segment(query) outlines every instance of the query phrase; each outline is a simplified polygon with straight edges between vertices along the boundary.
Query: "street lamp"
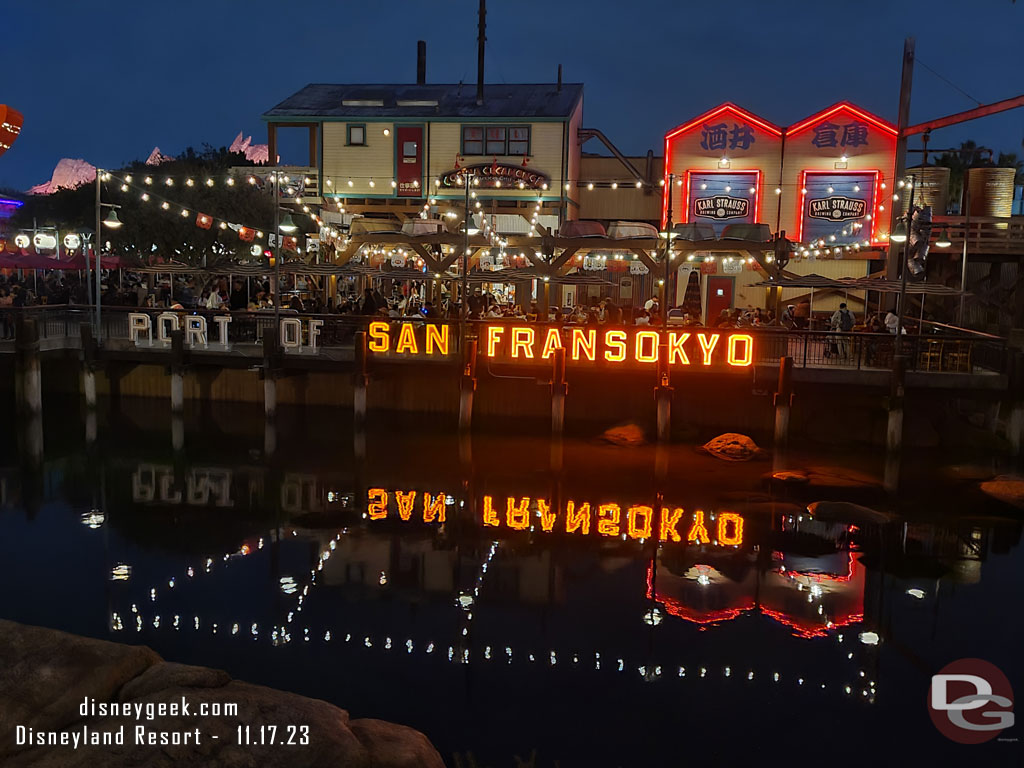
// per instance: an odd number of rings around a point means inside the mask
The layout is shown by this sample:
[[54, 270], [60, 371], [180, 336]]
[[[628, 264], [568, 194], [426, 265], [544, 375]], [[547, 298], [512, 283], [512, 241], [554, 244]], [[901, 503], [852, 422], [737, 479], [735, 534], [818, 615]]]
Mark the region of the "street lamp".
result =
[[290, 213], [286, 213], [279, 225], [279, 229], [284, 232], [289, 233], [296, 231], [298, 227], [294, 222]]
[[[95, 183], [95, 218], [96, 228], [93, 241], [95, 258], [95, 315], [94, 319], [95, 327], [94, 338], [98, 343], [102, 338], [101, 324], [101, 255], [102, 243], [101, 238], [103, 225], [115, 231], [123, 225], [116, 213], [116, 206], [111, 203], [103, 203], [101, 199], [101, 185], [102, 181], [109, 179], [109, 173], [97, 167]], [[88, 253], [86, 252], [87, 284], [92, 276], [89, 267]], [[109, 215], [105, 220], [101, 220], [103, 206], [111, 209]]]
[[124, 224], [119, 219], [115, 210], [112, 209], [105, 220], [102, 222], [104, 226], [115, 230], [121, 227]]
[[940, 248], [949, 248], [952, 244], [948, 234], [948, 228], [944, 227], [940, 236], [935, 240], [935, 245]]
[[672, 242], [679, 234], [673, 231], [672, 216], [672, 187], [674, 180], [674, 174], [669, 174], [668, 178], [667, 195], [668, 195], [665, 231], [658, 234], [665, 240], [665, 249], [663, 258], [664, 266], [664, 275], [662, 281], [663, 288], [661, 305], [662, 324], [663, 330], [667, 330], [668, 308], [668, 294], [670, 282], [670, 257], [672, 249]]
[[909, 197], [905, 216], [900, 220], [891, 236], [892, 241], [903, 244], [903, 255], [900, 273], [900, 283], [896, 348], [902, 354], [906, 291], [907, 276], [910, 244], [908, 234], [914, 210], [914, 198], [915, 186], [912, 176], [905, 186], [909, 189]]

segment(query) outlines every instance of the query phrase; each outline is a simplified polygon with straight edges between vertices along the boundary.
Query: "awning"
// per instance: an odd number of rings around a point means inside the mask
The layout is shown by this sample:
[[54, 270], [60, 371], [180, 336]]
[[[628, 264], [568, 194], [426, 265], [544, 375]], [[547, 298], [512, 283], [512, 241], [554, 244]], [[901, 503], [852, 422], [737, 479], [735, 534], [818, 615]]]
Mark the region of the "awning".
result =
[[[884, 293], [899, 293], [901, 289], [900, 281], [877, 279], [867, 277], [857, 278], [826, 278], [816, 274], [787, 278], [780, 280], [767, 280], [754, 283], [753, 287], [768, 287], [810, 289], [835, 289], [845, 291], [874, 291]], [[944, 285], [924, 282], [908, 282], [906, 284], [906, 293], [949, 296], [959, 296], [962, 292], [958, 289]]]

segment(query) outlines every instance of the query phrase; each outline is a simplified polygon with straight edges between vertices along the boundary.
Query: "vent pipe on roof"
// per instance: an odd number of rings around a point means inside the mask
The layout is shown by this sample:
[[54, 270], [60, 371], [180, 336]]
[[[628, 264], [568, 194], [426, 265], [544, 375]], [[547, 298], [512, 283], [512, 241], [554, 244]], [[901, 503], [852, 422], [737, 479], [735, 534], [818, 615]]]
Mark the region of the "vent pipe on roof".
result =
[[476, 101], [478, 105], [482, 105], [484, 101], [484, 67], [486, 15], [486, 0], [480, 0], [479, 5], [478, 60], [478, 73]]
[[424, 85], [426, 81], [426, 42], [420, 39], [417, 43], [417, 60], [416, 81], [417, 85]]
[[562, 88], [562, 64], [559, 64], [557, 70], [557, 91], [560, 92]]

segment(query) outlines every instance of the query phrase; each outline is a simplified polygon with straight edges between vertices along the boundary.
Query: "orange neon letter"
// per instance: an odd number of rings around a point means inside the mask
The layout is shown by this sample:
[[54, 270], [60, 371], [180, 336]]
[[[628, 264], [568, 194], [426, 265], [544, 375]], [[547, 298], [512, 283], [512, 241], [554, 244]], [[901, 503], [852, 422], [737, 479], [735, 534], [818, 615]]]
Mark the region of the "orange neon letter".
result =
[[542, 359], [547, 359], [553, 355], [555, 350], [563, 348], [560, 335], [559, 329], [555, 328], [548, 328], [542, 353]]
[[[743, 518], [738, 514], [731, 512], [726, 512], [719, 515], [717, 523], [717, 538], [720, 545], [727, 546], [741, 546], [743, 541]], [[732, 533], [729, 532], [729, 524], [732, 523]]]
[[709, 334], [699, 333], [698, 336], [703, 355], [703, 365], [707, 366], [711, 364], [711, 360], [712, 354], [719, 340], [719, 334]]
[[572, 358], [575, 362], [581, 359], [580, 355], [581, 351], [590, 361], [595, 361], [596, 337], [596, 330], [585, 331], [581, 329], [575, 328], [572, 331]]
[[627, 532], [630, 537], [636, 539], [645, 539], [651, 537], [653, 510], [650, 506], [631, 506], [628, 511], [627, 516]]
[[396, 498], [398, 510], [401, 519], [404, 521], [410, 520], [416, 496], [416, 491], [402, 492], [404, 491], [396, 491]]
[[368, 346], [369, 350], [373, 352], [387, 352], [389, 348], [390, 337], [388, 330], [388, 324], [384, 322], [376, 321], [370, 323], [368, 329], [370, 339]]
[[418, 354], [418, 346], [416, 340], [412, 323], [401, 323], [401, 327], [398, 341], [396, 345], [396, 353], [400, 353], [410, 352], [413, 354]]
[[530, 497], [522, 497], [518, 505], [516, 505], [514, 497], [508, 497], [507, 502], [507, 507], [506, 520], [508, 527], [519, 530], [523, 530], [529, 527], [529, 505]]
[[373, 488], [368, 490], [368, 502], [367, 513], [369, 518], [374, 520], [385, 518], [387, 515], [388, 493], [384, 489], [378, 488]]
[[675, 364], [677, 360], [683, 365], [689, 365], [690, 363], [683, 347], [691, 334], [687, 333], [669, 332], [669, 365]]
[[436, 521], [443, 524], [446, 520], [446, 494], [442, 493], [433, 496], [425, 491], [423, 505], [423, 522], [428, 523]]
[[710, 542], [710, 537], [704, 523], [704, 512], [698, 509], [694, 514], [694, 521], [687, 535], [687, 542], [695, 542], [699, 544]]
[[626, 359], [626, 332], [619, 330], [611, 330], [606, 332], [605, 341], [606, 348], [605, 353], [606, 360], [613, 362], [620, 362]]
[[620, 532], [620, 523], [621, 511], [618, 504], [610, 503], [600, 505], [598, 509], [598, 521], [597, 530], [600, 535], [609, 536], [617, 536]]
[[447, 324], [439, 324], [431, 323], [426, 325], [426, 353], [429, 355], [434, 353], [435, 347], [438, 353], [445, 356], [449, 354], [449, 328]]
[[485, 495], [483, 499], [483, 525], [492, 526], [498, 527], [500, 523], [493, 507], [493, 498], [489, 495]]
[[[751, 335], [747, 334], [735, 334], [728, 337], [728, 364], [734, 366], [748, 366], [752, 364], [753, 350], [753, 339]], [[743, 352], [742, 357], [737, 355], [737, 346], [738, 342], [743, 342]]]
[[487, 327], [487, 357], [492, 358], [496, 357], [497, 348], [504, 330], [503, 326], [491, 325]]
[[641, 330], [636, 332], [635, 337], [635, 358], [637, 362], [644, 363], [657, 363], [659, 355], [659, 335], [657, 331], [649, 330]]
[[528, 359], [533, 359], [534, 356], [532, 347], [535, 341], [535, 330], [532, 328], [517, 327], [512, 329], [511, 354], [513, 358], [518, 358], [521, 349], [523, 352], [523, 356]]
[[661, 508], [659, 537], [661, 541], [666, 541], [679, 542], [682, 540], [676, 528], [677, 525], [683, 513], [683, 508], [676, 508], [671, 511], [666, 507]]
[[566, 533], [572, 533], [579, 529], [583, 535], [589, 534], [590, 526], [590, 503], [582, 503], [577, 511], [574, 501], [570, 500], [567, 502], [566, 515]]
[[544, 532], [551, 532], [556, 519], [556, 513], [552, 512], [547, 501], [542, 499], [537, 499], [537, 503], [542, 529]]

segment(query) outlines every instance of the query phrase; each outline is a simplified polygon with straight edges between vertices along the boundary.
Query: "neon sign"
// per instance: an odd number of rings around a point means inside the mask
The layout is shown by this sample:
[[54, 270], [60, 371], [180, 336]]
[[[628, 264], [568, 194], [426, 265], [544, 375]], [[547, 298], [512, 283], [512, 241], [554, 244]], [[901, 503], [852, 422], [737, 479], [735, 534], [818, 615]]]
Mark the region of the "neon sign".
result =
[[[531, 531], [552, 534], [645, 540], [655, 537], [661, 542], [741, 548], [744, 541], [744, 518], [728, 511], [713, 515], [697, 510], [690, 513], [679, 507], [662, 506], [658, 511], [649, 505], [567, 500], [559, 507], [554, 507], [548, 499], [526, 496], [499, 496], [483, 495], [479, 522], [484, 528], [511, 531]], [[446, 523], [446, 508], [456, 503], [452, 497], [442, 492], [438, 493], [372, 488], [367, 491], [366, 516], [371, 520], [397, 519], [403, 522]]]
[[[551, 326], [493, 324], [481, 326], [479, 353], [498, 363], [540, 363], [550, 360], [558, 350], [564, 350], [567, 362], [655, 365], [664, 353], [670, 366], [718, 367], [747, 367], [753, 364], [754, 340], [750, 334], [740, 333], [668, 331], [662, 332], [653, 329], [617, 328], [602, 329], [583, 327], [564, 328]], [[388, 322], [374, 321], [368, 325], [368, 348], [371, 353], [401, 356], [447, 356], [450, 351], [450, 331], [448, 325], [434, 323], [419, 327], [411, 323], [400, 323], [397, 332]]]

